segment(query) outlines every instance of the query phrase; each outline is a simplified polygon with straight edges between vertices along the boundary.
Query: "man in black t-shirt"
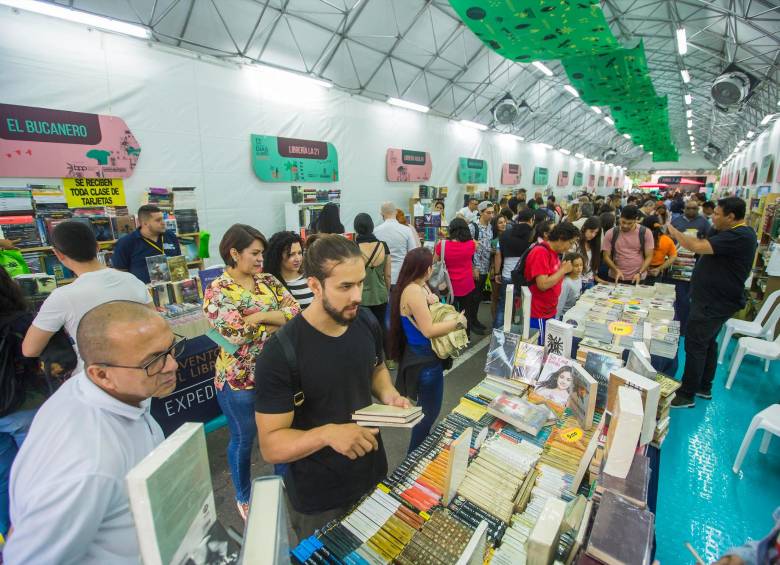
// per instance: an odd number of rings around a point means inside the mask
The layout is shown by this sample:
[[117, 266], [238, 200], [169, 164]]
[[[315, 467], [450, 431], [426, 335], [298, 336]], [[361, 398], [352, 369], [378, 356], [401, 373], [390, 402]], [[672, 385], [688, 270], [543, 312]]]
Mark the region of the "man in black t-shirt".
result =
[[303, 266], [314, 298], [310, 306], [271, 337], [258, 357], [255, 368], [256, 392], [256, 419], [260, 448], [265, 461], [274, 464], [289, 463], [284, 476], [293, 529], [301, 540], [330, 520], [339, 517], [387, 474], [387, 461], [378, 429], [362, 427], [350, 422], [352, 413], [371, 404], [373, 395], [382, 404], [409, 407], [409, 401], [398, 393], [385, 366], [381, 328], [369, 310], [360, 307], [365, 268], [359, 246], [340, 235], [324, 235], [317, 238], [306, 251]]
[[718, 353], [716, 339], [724, 323], [745, 305], [745, 283], [751, 271], [757, 245], [757, 238], [753, 229], [744, 224], [746, 206], [742, 198], [730, 197], [719, 200], [713, 216], [713, 227], [705, 240], [684, 233], [669, 225], [669, 232], [682, 246], [700, 255], [693, 272], [690, 287], [691, 305], [685, 339], [686, 360], [681, 387], [672, 403], [672, 408], [688, 408], [695, 406], [694, 397], [712, 399], [711, 389], [716, 367]]

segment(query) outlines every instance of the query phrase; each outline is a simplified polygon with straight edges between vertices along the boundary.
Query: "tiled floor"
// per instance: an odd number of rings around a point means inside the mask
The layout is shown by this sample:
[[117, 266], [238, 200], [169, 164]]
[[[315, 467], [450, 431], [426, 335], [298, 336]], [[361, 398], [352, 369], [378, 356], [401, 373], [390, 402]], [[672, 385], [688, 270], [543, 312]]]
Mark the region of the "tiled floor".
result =
[[[723, 365], [718, 366], [711, 402], [699, 399], [695, 408], [673, 410], [670, 431], [661, 450], [660, 483], [656, 519], [657, 559], [664, 565], [674, 565], [695, 562], [683, 544], [689, 541], [707, 563], [714, 561], [728, 549], [747, 540], [764, 537], [772, 527], [771, 514], [780, 504], [780, 438], [774, 438], [767, 454], [763, 455], [758, 452], [761, 434], [757, 434], [737, 476], [731, 469], [742, 439], [753, 416], [771, 404], [780, 402], [780, 361], [773, 363], [768, 374], [763, 372], [763, 362], [754, 357], [745, 359], [730, 392], [725, 389], [725, 383], [736, 340], [732, 340]], [[681, 345], [679, 379], [684, 365], [684, 352]]]

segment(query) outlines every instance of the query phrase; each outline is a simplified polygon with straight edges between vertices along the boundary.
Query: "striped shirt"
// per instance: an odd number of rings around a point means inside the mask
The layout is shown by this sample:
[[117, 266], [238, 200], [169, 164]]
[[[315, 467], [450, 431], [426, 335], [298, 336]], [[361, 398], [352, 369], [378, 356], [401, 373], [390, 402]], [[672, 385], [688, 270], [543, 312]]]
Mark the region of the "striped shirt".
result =
[[290, 292], [298, 302], [302, 310], [306, 309], [313, 299], [314, 295], [308, 286], [306, 277], [302, 275], [295, 279], [286, 281], [285, 282], [287, 287]]

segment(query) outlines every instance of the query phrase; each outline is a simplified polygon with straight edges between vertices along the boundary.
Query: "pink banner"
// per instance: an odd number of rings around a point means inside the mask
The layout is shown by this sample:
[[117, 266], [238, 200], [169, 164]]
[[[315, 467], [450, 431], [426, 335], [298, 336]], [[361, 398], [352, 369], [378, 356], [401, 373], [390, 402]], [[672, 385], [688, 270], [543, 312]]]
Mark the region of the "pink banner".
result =
[[501, 184], [506, 185], [515, 185], [519, 184], [521, 176], [521, 169], [519, 164], [504, 163], [502, 166], [501, 180]]
[[588, 187], [595, 187], [595, 175], [590, 174], [588, 178]]
[[606, 187], [612, 187], [613, 177], [609, 176], [606, 181]]
[[82, 178], [86, 177], [127, 178], [132, 175], [140, 154], [140, 146], [125, 122], [119, 117], [5, 104], [0, 104], [0, 177]]
[[403, 149], [388, 148], [386, 156], [386, 177], [389, 182], [407, 182], [426, 181], [430, 179], [432, 168], [430, 153]]
[[566, 186], [568, 185], [569, 177], [569, 172], [567, 171], [560, 171], [557, 178], [557, 186], [561, 187]]

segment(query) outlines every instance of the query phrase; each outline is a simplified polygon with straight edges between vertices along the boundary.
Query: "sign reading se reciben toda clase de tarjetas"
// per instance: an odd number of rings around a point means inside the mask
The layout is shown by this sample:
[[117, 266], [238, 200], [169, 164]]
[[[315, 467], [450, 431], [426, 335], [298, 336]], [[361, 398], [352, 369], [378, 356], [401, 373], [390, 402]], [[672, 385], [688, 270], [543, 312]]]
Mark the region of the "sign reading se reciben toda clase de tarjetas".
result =
[[73, 208], [106, 206], [125, 206], [126, 202], [124, 188], [122, 179], [92, 178], [65, 178], [62, 183], [68, 207]]
[[336, 149], [331, 143], [326, 142], [251, 134], [252, 165], [256, 176], [264, 182], [283, 182], [298, 181], [321, 182], [335, 182], [339, 180], [338, 171], [338, 157]]
[[140, 145], [125, 122], [119, 117], [0, 103], [0, 177], [88, 178], [127, 178], [132, 175], [140, 154]]

